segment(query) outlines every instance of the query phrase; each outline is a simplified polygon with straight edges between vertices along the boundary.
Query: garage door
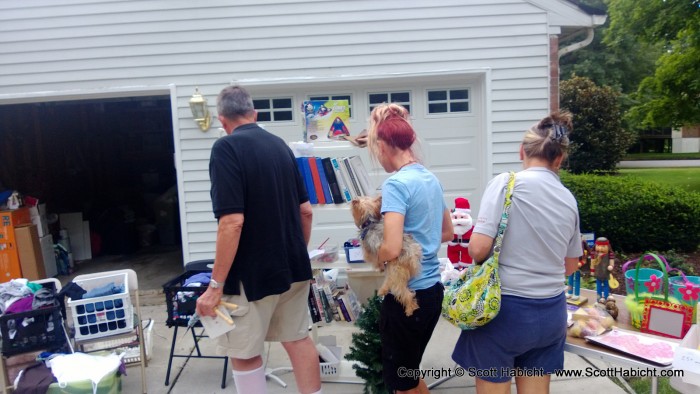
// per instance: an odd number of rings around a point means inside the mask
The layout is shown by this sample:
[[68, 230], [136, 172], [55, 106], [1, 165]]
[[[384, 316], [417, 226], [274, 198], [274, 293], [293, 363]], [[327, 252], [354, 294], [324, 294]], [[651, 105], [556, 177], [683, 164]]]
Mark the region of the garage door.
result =
[[[271, 86], [250, 89], [259, 112], [260, 121], [267, 129], [289, 141], [299, 141], [302, 135], [300, 116], [296, 109], [305, 99], [350, 99], [352, 116], [349, 126], [352, 134], [356, 134], [366, 127], [371, 109], [380, 102], [397, 102], [410, 109], [415, 128], [421, 140], [421, 154], [426, 165], [439, 179], [445, 191], [445, 200], [448, 208], [452, 208], [456, 197], [469, 198], [474, 209], [483, 186], [482, 181], [485, 170], [485, 140], [483, 85], [482, 78], [471, 76], [436, 76], [415, 78], [395, 78], [348, 83], [334, 82], [311, 84], [291, 89]], [[348, 204], [314, 205], [314, 219], [311, 246], [318, 245], [330, 236], [332, 242], [342, 244], [346, 240], [355, 236], [357, 231], [351, 219]], [[389, 176], [379, 165], [371, 160], [366, 149], [355, 148], [346, 142], [315, 143], [315, 155], [321, 157], [339, 157], [359, 155], [369, 170], [374, 187], [379, 187], [384, 179]], [[288, 102], [293, 120], [283, 111]], [[290, 99], [281, 105], [279, 99]], [[266, 105], [269, 109], [258, 108]]]

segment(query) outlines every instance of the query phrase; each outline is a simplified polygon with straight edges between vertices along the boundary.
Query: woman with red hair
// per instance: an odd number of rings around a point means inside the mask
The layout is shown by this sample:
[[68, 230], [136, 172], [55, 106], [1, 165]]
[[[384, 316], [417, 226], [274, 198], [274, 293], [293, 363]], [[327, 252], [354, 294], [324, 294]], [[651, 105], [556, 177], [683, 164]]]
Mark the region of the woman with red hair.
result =
[[409, 288], [415, 292], [419, 307], [410, 317], [405, 315], [403, 306], [389, 293], [384, 299], [380, 315], [380, 334], [382, 342], [383, 376], [387, 387], [398, 393], [429, 393], [426, 383], [414, 372], [420, 370], [420, 361], [440, 315], [443, 292], [437, 254], [442, 243], [453, 239], [453, 230], [449, 211], [444, 201], [442, 187], [436, 177], [420, 163], [414, 149], [417, 137], [411, 124], [408, 110], [396, 104], [381, 104], [372, 111], [368, 131], [368, 144], [371, 156], [379, 162], [386, 172], [393, 173], [382, 185], [382, 213], [384, 221], [383, 241], [378, 252], [378, 261], [390, 261], [398, 257], [402, 247], [404, 233], [410, 234], [422, 247], [422, 272], [408, 282]]

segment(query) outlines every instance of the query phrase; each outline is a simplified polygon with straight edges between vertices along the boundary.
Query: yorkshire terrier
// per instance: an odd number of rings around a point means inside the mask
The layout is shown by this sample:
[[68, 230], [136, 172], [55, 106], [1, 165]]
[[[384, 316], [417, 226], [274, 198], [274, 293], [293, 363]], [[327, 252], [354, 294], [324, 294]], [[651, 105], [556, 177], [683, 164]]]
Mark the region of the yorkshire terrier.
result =
[[378, 250], [383, 241], [384, 224], [381, 215], [381, 196], [375, 197], [360, 196], [352, 200], [351, 207], [352, 216], [356, 225], [360, 230], [360, 236], [364, 260], [368, 262], [381, 271], [386, 271], [385, 279], [377, 294], [384, 296], [390, 292], [404, 308], [406, 316], [411, 316], [418, 307], [414, 291], [408, 288], [408, 281], [419, 273], [421, 269], [422, 247], [408, 234], [403, 234], [403, 246], [397, 259], [385, 262], [377, 259]]

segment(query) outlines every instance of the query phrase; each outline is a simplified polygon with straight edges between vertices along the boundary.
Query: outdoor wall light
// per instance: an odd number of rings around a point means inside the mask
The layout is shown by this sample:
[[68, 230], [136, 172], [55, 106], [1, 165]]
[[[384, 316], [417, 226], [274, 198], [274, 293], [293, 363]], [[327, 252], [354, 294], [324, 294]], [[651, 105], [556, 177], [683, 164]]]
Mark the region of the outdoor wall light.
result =
[[202, 131], [206, 131], [210, 128], [211, 122], [211, 116], [208, 107], [206, 98], [202, 96], [197, 87], [189, 102], [189, 104], [195, 121], [198, 123], [199, 127]]

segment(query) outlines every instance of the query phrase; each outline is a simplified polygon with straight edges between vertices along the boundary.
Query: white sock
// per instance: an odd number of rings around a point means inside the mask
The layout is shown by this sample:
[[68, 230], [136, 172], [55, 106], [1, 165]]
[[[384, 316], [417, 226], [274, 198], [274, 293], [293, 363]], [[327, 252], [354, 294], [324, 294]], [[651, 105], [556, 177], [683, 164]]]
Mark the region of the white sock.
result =
[[233, 370], [233, 377], [237, 392], [243, 394], [267, 394], [267, 388], [264, 365], [257, 369], [249, 371], [239, 371]]
[[319, 390], [313, 393], [310, 394], [322, 394], [322, 389], [319, 389]]

